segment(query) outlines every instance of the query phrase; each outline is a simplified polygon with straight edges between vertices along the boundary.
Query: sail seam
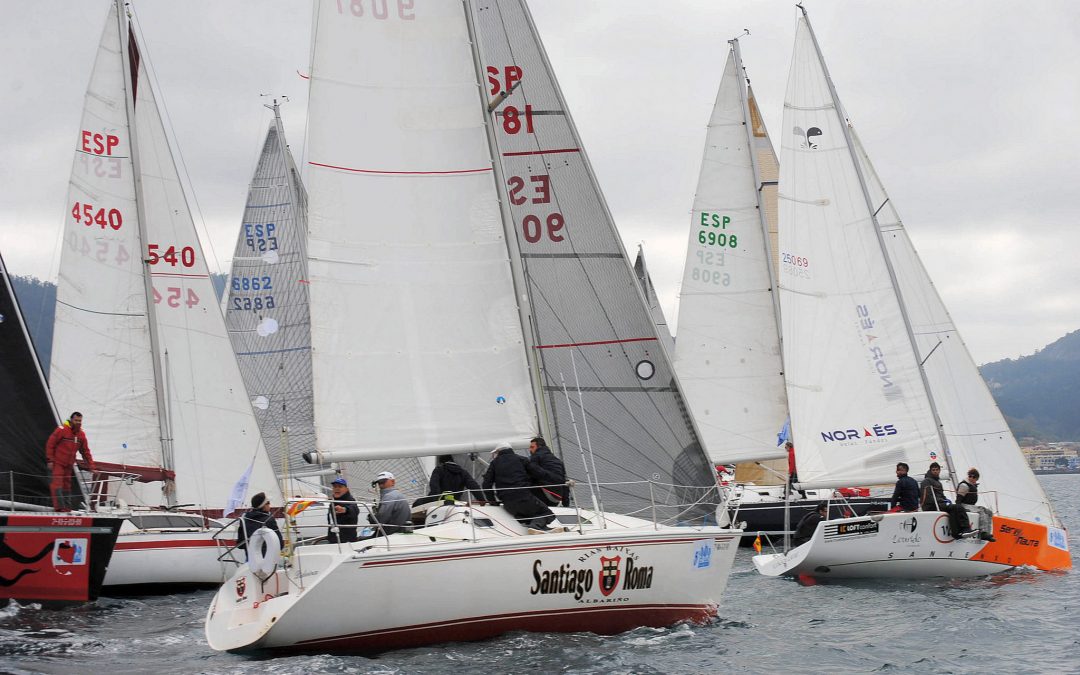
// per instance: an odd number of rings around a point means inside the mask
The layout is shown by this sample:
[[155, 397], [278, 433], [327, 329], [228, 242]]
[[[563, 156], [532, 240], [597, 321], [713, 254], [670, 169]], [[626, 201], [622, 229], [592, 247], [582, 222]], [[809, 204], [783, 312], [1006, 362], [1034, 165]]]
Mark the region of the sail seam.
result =
[[437, 171], [403, 171], [372, 169], [363, 169], [339, 166], [310, 161], [307, 163], [313, 166], [355, 173], [383, 175], [454, 175], [492, 172], [493, 169], [490, 167], [471, 169], [447, 170]]

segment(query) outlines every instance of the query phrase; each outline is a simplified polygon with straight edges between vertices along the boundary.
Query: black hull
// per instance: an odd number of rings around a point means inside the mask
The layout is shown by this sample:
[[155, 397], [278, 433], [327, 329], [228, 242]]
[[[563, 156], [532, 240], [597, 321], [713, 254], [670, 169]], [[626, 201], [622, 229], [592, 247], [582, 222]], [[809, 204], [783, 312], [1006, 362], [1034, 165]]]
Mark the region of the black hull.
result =
[[[758, 534], [762, 534], [762, 544], [766, 545], [765, 534], [776, 544], [781, 544], [784, 533], [784, 503], [780, 501], [771, 501], [745, 504], [736, 508], [732, 507], [729, 512], [736, 523], [745, 523], [743, 535], [740, 542], [740, 546], [751, 546]], [[865, 515], [871, 511], [882, 512], [889, 509], [889, 499], [869, 497], [867, 498], [850, 498], [844, 501], [833, 501], [830, 506], [829, 518], [836, 518]], [[803, 516], [814, 511], [820, 499], [794, 501], [790, 503], [790, 527], [792, 531]]]
[[122, 517], [52, 513], [13, 512], [0, 515], [0, 601], [12, 599], [26, 603], [33, 602], [52, 607], [69, 605], [95, 600], [99, 595], [123, 519]]

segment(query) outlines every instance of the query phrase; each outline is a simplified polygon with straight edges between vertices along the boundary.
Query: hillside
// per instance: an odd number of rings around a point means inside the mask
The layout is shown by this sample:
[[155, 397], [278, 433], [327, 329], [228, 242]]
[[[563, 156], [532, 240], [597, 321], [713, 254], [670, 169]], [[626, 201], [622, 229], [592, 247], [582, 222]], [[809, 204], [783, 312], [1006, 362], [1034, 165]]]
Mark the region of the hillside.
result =
[[1080, 330], [1068, 334], [1032, 355], [985, 364], [980, 370], [1017, 437], [1028, 436], [1044, 441], [1066, 441], [1080, 439]]

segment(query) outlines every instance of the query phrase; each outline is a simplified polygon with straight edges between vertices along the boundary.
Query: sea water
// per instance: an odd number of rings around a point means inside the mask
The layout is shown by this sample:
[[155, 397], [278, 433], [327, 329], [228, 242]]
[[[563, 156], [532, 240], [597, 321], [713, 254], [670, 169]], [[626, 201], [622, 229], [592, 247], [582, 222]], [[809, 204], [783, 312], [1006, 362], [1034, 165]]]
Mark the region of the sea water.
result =
[[[326, 655], [255, 657], [216, 653], [205, 644], [202, 623], [213, 592], [202, 591], [159, 597], [109, 598], [68, 610], [43, 610], [32, 606], [0, 608], [0, 671], [18, 673], [366, 673], [597, 673], [696, 673], [977, 672], [981, 673], [1080, 672], [1080, 570], [1052, 573], [1018, 570], [990, 577], [958, 580], [902, 581], [866, 580], [803, 586], [792, 580], [760, 577], [753, 569], [750, 550], [740, 550], [719, 618], [708, 625], [636, 630], [616, 636], [515, 633], [487, 641], [394, 651], [373, 657]], [[1039, 477], [1071, 533], [1070, 544], [1075, 556], [1080, 551], [1080, 475], [1052, 475]], [[349, 614], [349, 606], [326, 606], [327, 614]]]

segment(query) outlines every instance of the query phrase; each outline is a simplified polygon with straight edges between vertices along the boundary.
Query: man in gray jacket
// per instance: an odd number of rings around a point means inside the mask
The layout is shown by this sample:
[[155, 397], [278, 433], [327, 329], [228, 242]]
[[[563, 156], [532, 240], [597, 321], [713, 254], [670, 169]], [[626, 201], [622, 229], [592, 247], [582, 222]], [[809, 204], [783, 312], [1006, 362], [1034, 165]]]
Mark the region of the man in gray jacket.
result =
[[372, 486], [378, 485], [380, 489], [380, 496], [378, 505], [375, 510], [374, 516], [369, 515], [368, 520], [377, 527], [375, 536], [399, 532], [408, 531], [411, 523], [411, 510], [406, 497], [394, 487], [396, 482], [392, 472], [384, 471], [377, 475], [373, 481]]

